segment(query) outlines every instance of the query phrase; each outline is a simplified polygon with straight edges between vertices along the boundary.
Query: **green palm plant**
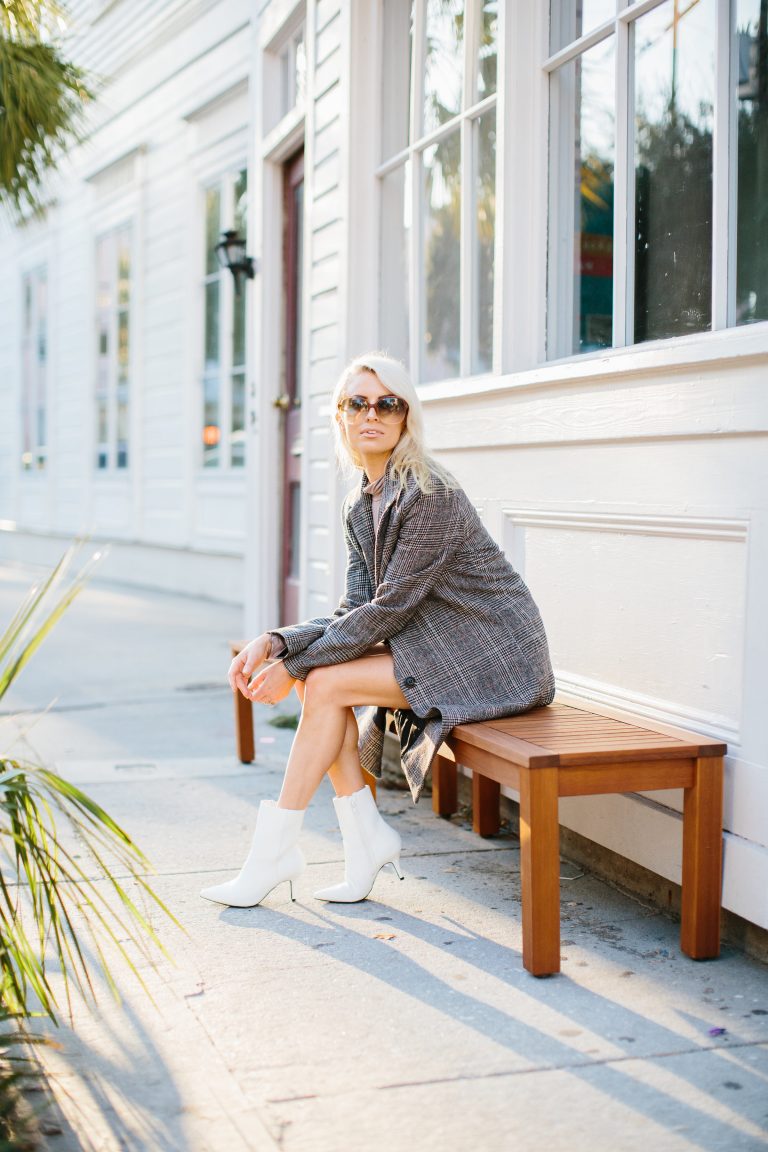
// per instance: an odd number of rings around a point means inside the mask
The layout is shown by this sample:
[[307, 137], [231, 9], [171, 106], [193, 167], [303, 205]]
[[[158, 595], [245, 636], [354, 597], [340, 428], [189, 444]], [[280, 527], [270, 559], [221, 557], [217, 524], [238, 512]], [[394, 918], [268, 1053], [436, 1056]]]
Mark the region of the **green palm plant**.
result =
[[[57, 1023], [57, 998], [49, 977], [52, 958], [61, 975], [68, 1006], [72, 987], [87, 999], [95, 996], [91, 970], [98, 968], [117, 997], [118, 990], [106, 953], [120, 957], [146, 990], [134, 957], [136, 949], [166, 951], [150, 920], [152, 908], [179, 925], [145, 880], [149, 862], [125, 831], [101, 807], [81, 790], [48, 769], [14, 757], [0, 745], [0, 993], [6, 1012], [21, 1018], [40, 1013]], [[77, 568], [80, 545], [73, 545], [48, 577], [30, 591], [0, 638], [0, 700], [84, 585], [101, 556], [97, 553]], [[124, 881], [126, 876], [138, 895], [132, 896]], [[59, 831], [62, 822], [68, 835]]]
[[5, 203], [18, 215], [41, 208], [44, 182], [47, 172], [56, 166], [65, 148], [81, 136], [84, 107], [92, 97], [84, 72], [65, 57], [60, 40], [64, 19], [64, 7], [55, 0], [0, 0], [0, 204]]

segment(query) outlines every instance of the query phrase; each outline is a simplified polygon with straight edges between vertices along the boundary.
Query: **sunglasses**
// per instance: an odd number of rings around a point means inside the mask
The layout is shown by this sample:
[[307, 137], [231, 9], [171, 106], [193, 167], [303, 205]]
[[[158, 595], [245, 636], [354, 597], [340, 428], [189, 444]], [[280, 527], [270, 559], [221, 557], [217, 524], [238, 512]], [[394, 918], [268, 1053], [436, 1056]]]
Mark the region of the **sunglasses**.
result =
[[361, 395], [352, 395], [341, 400], [338, 407], [348, 422], [354, 423], [366, 416], [371, 408], [374, 408], [381, 423], [399, 423], [404, 419], [408, 411], [408, 404], [398, 396], [388, 395], [379, 398], [375, 401], [371, 402]]

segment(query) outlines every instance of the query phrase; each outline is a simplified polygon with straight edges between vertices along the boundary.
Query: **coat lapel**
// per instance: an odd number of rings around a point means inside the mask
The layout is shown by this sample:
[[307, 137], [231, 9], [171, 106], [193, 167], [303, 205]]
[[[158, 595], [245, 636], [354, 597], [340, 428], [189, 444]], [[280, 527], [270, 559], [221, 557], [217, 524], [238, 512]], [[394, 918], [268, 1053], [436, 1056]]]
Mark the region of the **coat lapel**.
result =
[[374, 531], [371, 506], [371, 498], [364, 493], [363, 489], [368, 480], [363, 476], [359, 492], [349, 511], [349, 520], [350, 526], [364, 556], [370, 577], [372, 586], [375, 587], [374, 539]]
[[375, 539], [374, 586], [378, 586], [379, 582], [388, 562], [395, 540], [390, 537], [389, 528], [392, 510], [397, 501], [400, 494], [399, 486], [388, 469], [385, 475], [385, 480], [382, 494], [380, 515], [378, 529]]

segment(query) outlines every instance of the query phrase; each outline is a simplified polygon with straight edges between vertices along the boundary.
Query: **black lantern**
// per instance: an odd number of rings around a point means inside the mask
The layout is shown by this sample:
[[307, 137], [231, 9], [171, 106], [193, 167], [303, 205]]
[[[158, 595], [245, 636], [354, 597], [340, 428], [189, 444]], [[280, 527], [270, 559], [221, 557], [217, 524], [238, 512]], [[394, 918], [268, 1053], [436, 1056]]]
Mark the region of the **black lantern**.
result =
[[235, 280], [236, 291], [240, 292], [241, 278], [254, 279], [255, 271], [254, 259], [246, 254], [246, 245], [244, 240], [236, 230], [228, 230], [223, 233], [221, 239], [215, 249], [221, 266], [230, 270]]

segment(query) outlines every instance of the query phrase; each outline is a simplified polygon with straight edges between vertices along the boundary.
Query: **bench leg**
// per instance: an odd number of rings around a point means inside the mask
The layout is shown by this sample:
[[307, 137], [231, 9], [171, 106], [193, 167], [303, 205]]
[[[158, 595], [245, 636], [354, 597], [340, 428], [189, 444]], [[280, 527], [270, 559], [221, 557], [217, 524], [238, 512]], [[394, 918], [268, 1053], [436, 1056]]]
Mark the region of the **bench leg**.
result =
[[498, 834], [500, 826], [499, 812], [500, 792], [500, 785], [495, 781], [481, 775], [478, 771], [473, 771], [472, 780], [473, 831], [482, 837], [486, 837]]
[[524, 967], [535, 976], [551, 975], [560, 971], [559, 837], [557, 768], [520, 769], [520, 831]]
[[254, 728], [253, 721], [252, 702], [244, 697], [237, 689], [233, 694], [234, 698], [236, 745], [238, 758], [243, 763], [252, 763], [255, 759]]
[[683, 857], [681, 927], [681, 950], [695, 960], [719, 956], [722, 870], [723, 759], [719, 757], [698, 758], [695, 763], [694, 785], [684, 791]]
[[364, 784], [368, 786], [375, 801], [377, 798], [377, 778], [375, 777], [364, 769], [362, 769]]
[[456, 763], [439, 754], [433, 762], [432, 771], [432, 802], [433, 812], [443, 817], [448, 817], [456, 813], [458, 808], [457, 785], [457, 767]]

